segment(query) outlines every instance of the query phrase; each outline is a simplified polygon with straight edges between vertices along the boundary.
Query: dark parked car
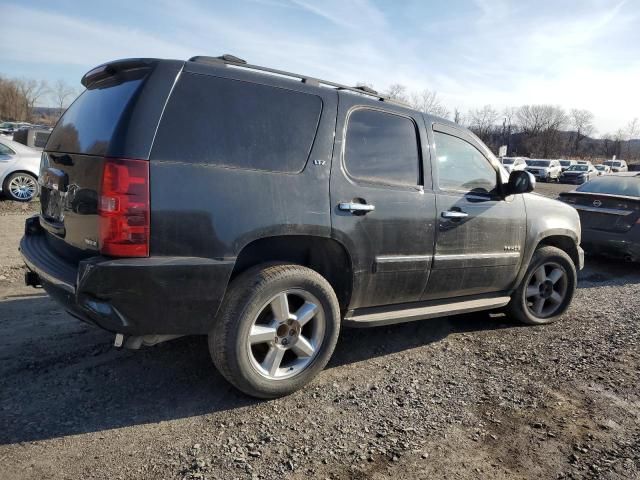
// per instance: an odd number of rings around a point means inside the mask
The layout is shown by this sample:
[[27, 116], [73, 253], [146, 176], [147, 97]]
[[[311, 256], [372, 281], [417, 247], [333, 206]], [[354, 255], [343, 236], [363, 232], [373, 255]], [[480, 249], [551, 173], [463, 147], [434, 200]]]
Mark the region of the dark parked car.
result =
[[560, 194], [560, 199], [576, 208], [581, 216], [583, 245], [586, 251], [592, 253], [604, 253], [624, 258], [629, 261], [640, 261], [640, 173], [636, 172], [620, 173], [598, 177], [570, 192], [564, 192]]
[[355, 88], [244, 63], [235, 57], [195, 57], [188, 61], [144, 59], [121, 60], [97, 67], [81, 79], [86, 89], [59, 121], [45, 147], [42, 165], [41, 214], [28, 220], [20, 248], [29, 270], [26, 283], [43, 287], [75, 316], [116, 334], [116, 344], [134, 348], [186, 334], [208, 334], [212, 359], [229, 382], [251, 395], [268, 398], [288, 394], [308, 382], [325, 366], [334, 349], [342, 325], [366, 327], [504, 307], [514, 318], [533, 325], [554, 322], [569, 307], [576, 285], [576, 272], [583, 264], [578, 213], [566, 204], [529, 193], [535, 182], [529, 173], [517, 170], [508, 177], [498, 161], [477, 137], [458, 125], [397, 104], [367, 88]]
[[583, 164], [576, 164], [571, 166], [565, 171], [563, 171], [560, 177], [560, 182], [565, 183], [582, 184], [598, 176], [598, 172], [590, 162]]

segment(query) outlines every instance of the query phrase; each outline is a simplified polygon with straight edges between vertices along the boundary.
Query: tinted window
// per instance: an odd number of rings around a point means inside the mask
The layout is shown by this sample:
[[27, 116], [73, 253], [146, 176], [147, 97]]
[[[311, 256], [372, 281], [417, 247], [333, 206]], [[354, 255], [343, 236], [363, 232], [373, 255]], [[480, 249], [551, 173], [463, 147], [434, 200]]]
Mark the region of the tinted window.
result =
[[131, 103], [142, 82], [141, 78], [118, 83], [86, 90], [69, 108], [64, 114], [51, 134], [47, 143], [47, 149], [55, 151], [101, 155], [105, 154], [114, 132], [127, 108]]
[[0, 155], [11, 155], [15, 153], [12, 149], [5, 145], [1, 143], [0, 144]]
[[438, 184], [440, 188], [468, 191], [491, 192], [495, 190], [497, 183], [496, 172], [487, 159], [471, 144], [459, 138], [439, 132], [434, 132], [437, 160], [437, 166]]
[[306, 163], [314, 140], [322, 108], [322, 100], [319, 96], [246, 82], [193, 74], [183, 74], [172, 94], [164, 113], [157, 136], [152, 157], [156, 159], [210, 164], [228, 167], [292, 173], [301, 171]]
[[577, 191], [586, 192], [640, 197], [640, 178], [633, 176], [624, 177], [613, 175], [611, 176], [604, 176], [598, 177], [589, 182], [584, 184], [577, 188]]
[[409, 185], [414, 186], [420, 184], [420, 159], [416, 126], [411, 119], [393, 114], [367, 109], [357, 109], [350, 114], [346, 131], [344, 160], [346, 169], [352, 177], [363, 181], [395, 185]]

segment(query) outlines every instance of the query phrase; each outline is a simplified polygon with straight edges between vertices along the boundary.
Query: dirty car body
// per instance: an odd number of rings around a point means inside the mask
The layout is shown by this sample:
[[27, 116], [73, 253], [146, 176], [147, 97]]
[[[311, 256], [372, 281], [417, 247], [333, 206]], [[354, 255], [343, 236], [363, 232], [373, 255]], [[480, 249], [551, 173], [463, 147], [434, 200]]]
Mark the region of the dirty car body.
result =
[[[506, 306], [525, 277], [531, 277], [530, 264], [542, 247], [554, 247], [569, 259], [563, 270], [581, 269], [583, 264], [578, 213], [568, 205], [530, 193], [534, 180], [523, 170], [508, 176], [496, 158], [474, 134], [456, 124], [414, 110], [368, 91], [325, 83], [336, 88], [321, 87], [318, 80], [243, 64], [233, 57], [187, 60], [127, 59], [99, 66], [83, 77], [86, 90], [60, 119], [46, 146], [41, 167], [42, 212], [27, 221], [20, 249], [29, 269], [27, 284], [42, 286], [74, 316], [126, 338], [213, 333], [238, 295], [228, 294], [263, 264], [268, 272], [271, 264], [304, 267], [320, 276], [336, 296], [316, 302], [318, 293], [300, 292], [302, 280], [283, 295], [300, 295], [321, 308], [335, 302], [342, 324], [371, 326]], [[276, 396], [286, 390], [267, 390], [234, 382], [241, 389], [257, 396]], [[301, 322], [269, 347], [279, 353], [286, 339], [300, 334]], [[286, 385], [287, 374], [275, 368], [276, 385]], [[324, 308], [323, 321], [332, 316]]]

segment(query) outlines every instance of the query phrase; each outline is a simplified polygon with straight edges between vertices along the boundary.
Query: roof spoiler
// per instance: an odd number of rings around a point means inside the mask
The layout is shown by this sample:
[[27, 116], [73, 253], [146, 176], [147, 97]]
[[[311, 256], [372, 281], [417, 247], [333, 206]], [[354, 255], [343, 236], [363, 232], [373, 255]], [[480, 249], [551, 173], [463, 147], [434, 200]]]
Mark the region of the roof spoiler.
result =
[[134, 58], [130, 59], [124, 59], [111, 62], [105, 63], [94, 68], [85, 74], [81, 79], [81, 83], [84, 87], [89, 88], [99, 82], [115, 76], [114, 80], [124, 79], [122, 75], [126, 73], [128, 78], [130, 73], [134, 73], [139, 72], [141, 76], [147, 73], [158, 61], [157, 59], [145, 58]]

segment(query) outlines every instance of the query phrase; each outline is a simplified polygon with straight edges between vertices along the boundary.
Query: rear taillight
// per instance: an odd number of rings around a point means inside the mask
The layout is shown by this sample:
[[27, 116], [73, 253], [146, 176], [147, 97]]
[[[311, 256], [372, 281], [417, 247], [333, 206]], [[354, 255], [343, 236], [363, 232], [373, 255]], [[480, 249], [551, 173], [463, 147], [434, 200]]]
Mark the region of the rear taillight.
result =
[[104, 164], [99, 204], [99, 238], [100, 252], [105, 255], [123, 257], [145, 257], [149, 255], [149, 229], [150, 217], [149, 194], [149, 162], [144, 160], [118, 159], [106, 158]]

